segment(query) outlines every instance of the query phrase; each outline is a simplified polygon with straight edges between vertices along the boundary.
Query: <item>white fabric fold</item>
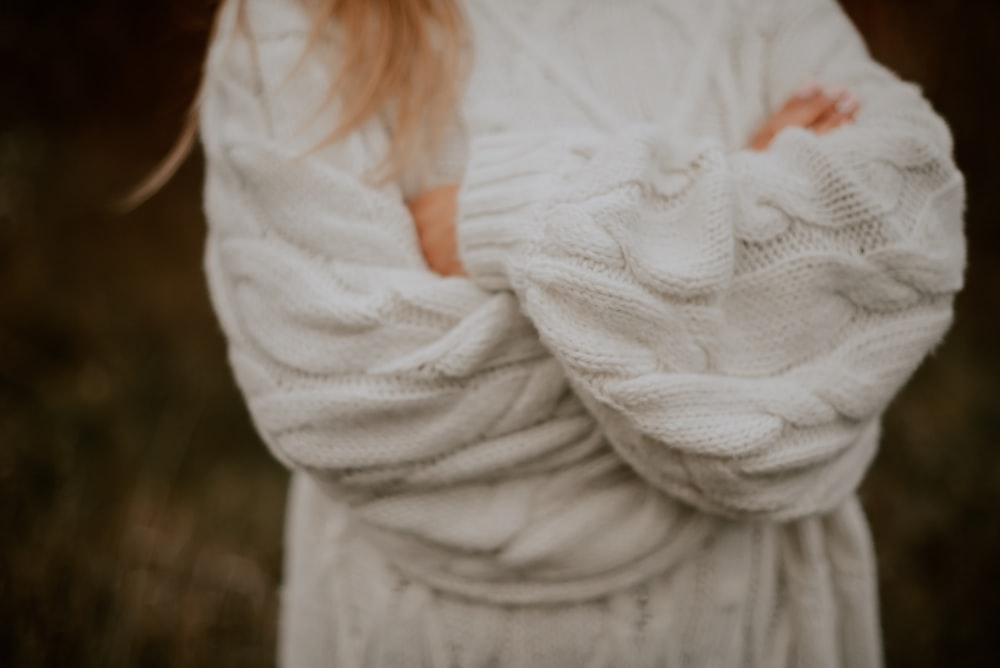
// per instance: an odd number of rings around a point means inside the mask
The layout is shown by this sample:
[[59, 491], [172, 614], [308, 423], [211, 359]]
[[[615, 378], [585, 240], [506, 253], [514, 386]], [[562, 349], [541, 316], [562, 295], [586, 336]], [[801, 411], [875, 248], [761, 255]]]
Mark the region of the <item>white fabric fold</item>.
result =
[[[390, 654], [417, 637], [427, 657], [505, 655], [496, 665], [525, 665], [527, 642], [585, 656], [610, 665], [628, 665], [630, 646], [648, 651], [649, 664], [748, 665], [879, 666], [873, 557], [855, 491], [877, 444], [880, 413], [948, 327], [964, 264], [962, 179], [953, 165], [948, 131], [916, 91], [873, 63], [832, 0], [777, 0], [729, 7], [760, 23], [717, 61], [765, 64], [722, 87], [709, 80], [698, 106], [722, 114], [721, 91], [753, 90], [751, 103], [774, 108], [807, 76], [822, 76], [850, 87], [863, 101], [856, 124], [825, 137], [788, 129], [764, 154], [741, 151], [716, 138], [639, 120], [610, 129], [582, 126], [575, 100], [554, 93], [531, 108], [575, 119], [561, 130], [514, 131], [492, 116], [469, 124], [492, 132], [473, 137], [459, 204], [458, 242], [471, 279], [437, 277], [425, 266], [400, 184], [373, 185], [368, 179], [392, 137], [377, 120], [334, 144], [304, 155], [296, 134], [323, 101], [331, 62], [300, 56], [309, 34], [293, 0], [247, 0], [254, 41], [234, 39], [211, 52], [202, 116], [206, 158], [207, 275], [236, 378], [262, 439], [282, 462], [321, 485], [325, 497], [308, 496], [308, 519], [295, 527], [299, 551], [325, 523], [347, 522], [318, 556], [298, 554], [331, 585], [325, 589], [296, 584], [295, 595], [336, 607], [337, 633], [375, 644], [383, 627], [394, 626]], [[553, 90], [526, 60], [489, 44], [482, 63], [500, 94]], [[516, 639], [459, 638], [465, 614]], [[750, 124], [745, 114], [725, 119], [732, 129]], [[472, 101], [464, 110], [492, 107], [486, 98]], [[335, 104], [316, 123], [337, 118]]]

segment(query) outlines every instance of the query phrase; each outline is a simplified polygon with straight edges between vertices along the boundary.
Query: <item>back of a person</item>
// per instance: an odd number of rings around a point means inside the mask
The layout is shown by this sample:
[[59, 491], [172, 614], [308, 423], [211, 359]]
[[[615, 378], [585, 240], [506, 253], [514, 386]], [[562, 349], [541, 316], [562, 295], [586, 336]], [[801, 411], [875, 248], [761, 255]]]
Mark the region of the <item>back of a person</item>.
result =
[[[207, 157], [208, 280], [237, 378], [264, 442], [294, 471], [288, 516], [280, 662], [287, 666], [387, 667], [736, 666], [868, 667], [881, 665], [874, 557], [856, 489], [876, 449], [880, 412], [947, 329], [963, 270], [962, 181], [952, 161], [949, 133], [917, 91], [874, 63], [833, 0], [712, 1], [413, 2], [439, 30], [456, 7], [465, 20], [467, 78], [425, 161], [400, 162], [389, 179], [376, 176], [405, 129], [406, 112], [374, 114], [327, 142], [350, 102], [328, 94], [339, 80], [337, 17], [351, 16], [350, 2], [328, 3], [327, 30], [296, 0], [226, 2], [206, 67], [200, 130]], [[369, 5], [387, 21], [396, 15], [388, 2]]]

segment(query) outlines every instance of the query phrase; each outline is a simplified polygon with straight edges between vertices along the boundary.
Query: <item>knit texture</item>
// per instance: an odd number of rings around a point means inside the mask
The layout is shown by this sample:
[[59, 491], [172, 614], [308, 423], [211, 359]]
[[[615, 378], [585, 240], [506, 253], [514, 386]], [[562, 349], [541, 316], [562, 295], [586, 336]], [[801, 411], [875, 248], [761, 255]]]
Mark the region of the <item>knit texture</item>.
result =
[[[289, 513], [281, 659], [288, 666], [879, 666], [874, 557], [855, 491], [876, 448], [880, 414], [947, 329], [964, 268], [963, 190], [947, 129], [916, 90], [871, 60], [855, 31], [832, 0], [584, 2], [467, 1], [476, 55], [462, 113], [435, 171], [377, 187], [368, 180], [391, 140], [391, 129], [376, 121], [334, 145], [309, 152], [336, 118], [336, 105], [323, 107], [337, 40], [300, 59], [310, 29], [306, 15], [293, 0], [246, 0], [248, 35], [239, 35], [231, 6], [207, 61], [201, 136], [206, 150], [207, 274], [233, 368], [255, 424], [273, 454], [296, 472]], [[742, 149], [753, 128], [809, 77], [849, 87], [863, 102], [856, 123], [821, 138], [799, 128], [783, 131], [765, 153]], [[436, 276], [425, 267], [404, 198], [427, 184], [461, 180], [458, 244], [471, 278]]]

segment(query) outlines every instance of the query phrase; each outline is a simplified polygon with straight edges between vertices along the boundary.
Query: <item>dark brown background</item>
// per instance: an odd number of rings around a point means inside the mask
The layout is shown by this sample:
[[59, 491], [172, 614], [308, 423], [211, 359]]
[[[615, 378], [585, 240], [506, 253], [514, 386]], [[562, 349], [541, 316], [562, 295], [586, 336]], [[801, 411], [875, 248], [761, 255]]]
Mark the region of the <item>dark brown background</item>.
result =
[[[175, 180], [150, 203], [125, 217], [109, 214], [107, 204], [167, 150], [197, 79], [212, 3], [207, 0], [4, 0], [0, 10], [0, 666], [263, 666], [272, 664], [285, 476], [254, 435], [225, 363], [223, 343], [207, 302], [201, 267], [200, 156], [192, 156]], [[1000, 443], [1000, 349], [998, 239], [1000, 141], [998, 135], [1000, 3], [989, 0], [844, 0], [880, 60], [921, 85], [955, 130], [958, 161], [968, 176], [970, 266], [955, 329], [887, 414], [885, 444], [862, 491], [880, 553], [884, 625], [890, 666], [1000, 666], [995, 630], [1000, 629]]]

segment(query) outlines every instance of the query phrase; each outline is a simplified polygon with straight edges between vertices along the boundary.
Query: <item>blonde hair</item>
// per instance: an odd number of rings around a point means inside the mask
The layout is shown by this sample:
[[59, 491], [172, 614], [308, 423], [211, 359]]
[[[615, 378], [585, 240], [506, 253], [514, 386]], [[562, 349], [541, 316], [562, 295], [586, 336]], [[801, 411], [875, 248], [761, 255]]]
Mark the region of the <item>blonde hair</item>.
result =
[[[466, 25], [456, 0], [286, 0], [310, 5], [312, 26], [303, 59], [332, 28], [338, 28], [338, 66], [324, 104], [341, 103], [340, 119], [316, 149], [340, 140], [380, 113], [389, 112], [393, 135], [390, 145], [376, 176], [383, 183], [399, 177], [406, 168], [426, 166], [441, 143], [446, 127], [455, 111], [463, 79], [463, 57], [466, 47]], [[199, 109], [205, 82], [203, 77], [175, 143], [155, 169], [123, 199], [122, 208], [131, 209], [147, 200], [169, 181], [192, 150], [197, 140]], [[218, 10], [211, 37], [217, 32], [219, 15], [227, 2], [236, 2], [241, 32], [247, 33], [244, 0], [223, 0]]]

